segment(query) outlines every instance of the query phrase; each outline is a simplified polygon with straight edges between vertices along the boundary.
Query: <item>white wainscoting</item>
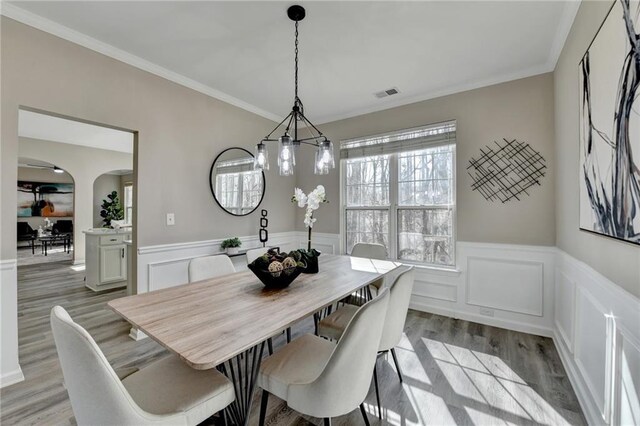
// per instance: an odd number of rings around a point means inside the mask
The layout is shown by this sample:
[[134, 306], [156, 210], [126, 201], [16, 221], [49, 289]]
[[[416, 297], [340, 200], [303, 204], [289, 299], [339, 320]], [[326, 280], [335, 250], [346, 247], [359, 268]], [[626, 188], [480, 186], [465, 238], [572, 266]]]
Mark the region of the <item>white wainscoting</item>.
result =
[[[553, 337], [553, 313], [555, 247], [526, 246], [482, 243], [457, 242], [457, 270], [417, 267], [411, 305], [413, 309], [435, 313], [515, 330]], [[340, 234], [313, 233], [313, 246], [325, 253], [340, 253]], [[306, 232], [296, 232], [300, 247], [306, 247]]]
[[556, 259], [555, 319], [555, 343], [589, 424], [636, 425], [640, 423], [640, 300], [607, 279], [587, 265], [558, 249]]
[[[138, 294], [186, 283], [188, 279], [188, 263], [192, 258], [223, 253], [220, 247], [222, 239], [204, 241], [144, 247], [138, 248], [138, 263], [137, 282]], [[270, 233], [269, 246], [278, 246], [283, 250], [291, 250], [298, 247], [296, 232]], [[242, 244], [242, 248], [256, 248], [260, 246], [257, 235], [248, 237], [240, 237]], [[241, 256], [231, 258], [237, 270], [246, 268], [246, 258]]]
[[[533, 334], [553, 337], [589, 424], [640, 424], [640, 301], [587, 266], [554, 247], [529, 246], [458, 242], [456, 270], [417, 267], [411, 307], [415, 309]], [[187, 262], [194, 257], [220, 253], [220, 240], [139, 248], [138, 253], [138, 286], [140, 293], [187, 282]], [[272, 233], [269, 243], [284, 249], [307, 248], [307, 232]], [[340, 254], [341, 240], [339, 234], [313, 233], [313, 246], [325, 254]], [[243, 247], [258, 247], [257, 237], [243, 237]], [[239, 269], [246, 265], [243, 256], [235, 258]]]
[[0, 261], [0, 375], [0, 388], [19, 382], [25, 379], [20, 367], [18, 357], [17, 296], [17, 261], [14, 259]]

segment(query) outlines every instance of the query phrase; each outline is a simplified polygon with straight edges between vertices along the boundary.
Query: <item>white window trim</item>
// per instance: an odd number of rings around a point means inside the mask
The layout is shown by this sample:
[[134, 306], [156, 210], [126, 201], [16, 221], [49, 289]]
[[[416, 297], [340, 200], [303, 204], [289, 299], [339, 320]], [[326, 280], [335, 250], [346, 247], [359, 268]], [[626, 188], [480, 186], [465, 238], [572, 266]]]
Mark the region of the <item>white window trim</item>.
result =
[[[124, 206], [124, 210], [125, 220], [127, 225], [133, 225], [134, 205], [134, 193], [133, 182], [125, 182], [123, 185], [123, 197], [122, 201]], [[131, 187], [131, 192], [130, 207], [126, 203], [126, 198], [127, 187]], [[128, 216], [127, 211], [129, 207], [131, 211], [130, 217], [126, 217]]]
[[[389, 175], [389, 207], [383, 206], [361, 206], [349, 207], [350, 210], [389, 210], [389, 244], [388, 251], [389, 259], [408, 265], [414, 265], [423, 268], [436, 270], [446, 272], [459, 272], [457, 259], [458, 255], [457, 238], [457, 232], [458, 228], [457, 219], [457, 143], [453, 143], [452, 157], [453, 193], [452, 221], [453, 223], [452, 242], [454, 248], [453, 265], [439, 265], [415, 261], [398, 259], [397, 253], [398, 247], [397, 216], [399, 209], [410, 209], [410, 206], [398, 206], [397, 198], [398, 194], [398, 157], [399, 153], [392, 153], [387, 155], [394, 157], [390, 162]], [[345, 189], [346, 183], [346, 174], [344, 165], [348, 159], [340, 159], [340, 166], [340, 253], [346, 255], [346, 214], [347, 210]], [[429, 208], [429, 206], [416, 206], [420, 208]], [[443, 207], [441, 204], [436, 207]]]

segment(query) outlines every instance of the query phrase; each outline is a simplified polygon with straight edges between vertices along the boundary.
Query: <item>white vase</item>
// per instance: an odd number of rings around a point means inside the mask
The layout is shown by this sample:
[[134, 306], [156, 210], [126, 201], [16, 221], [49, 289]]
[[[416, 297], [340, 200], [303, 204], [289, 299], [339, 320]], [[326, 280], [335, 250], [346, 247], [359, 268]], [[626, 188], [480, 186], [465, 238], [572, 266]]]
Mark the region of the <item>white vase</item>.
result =
[[239, 248], [237, 247], [229, 247], [226, 249], [227, 253], [227, 254], [231, 255], [238, 254], [239, 250]]

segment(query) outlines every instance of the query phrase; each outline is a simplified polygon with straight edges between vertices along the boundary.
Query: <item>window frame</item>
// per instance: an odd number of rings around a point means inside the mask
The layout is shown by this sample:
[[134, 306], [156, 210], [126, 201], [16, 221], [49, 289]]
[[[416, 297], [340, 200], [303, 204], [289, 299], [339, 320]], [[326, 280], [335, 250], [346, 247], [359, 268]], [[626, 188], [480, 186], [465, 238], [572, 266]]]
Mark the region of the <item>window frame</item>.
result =
[[[124, 215], [125, 223], [128, 225], [133, 225], [133, 204], [134, 204], [133, 200], [134, 196], [133, 191], [134, 191], [133, 186], [133, 182], [125, 182], [123, 186], [123, 199]], [[130, 199], [128, 199], [127, 194], [127, 188], [131, 188], [131, 192]], [[126, 203], [130, 200], [130, 204]], [[129, 214], [129, 209], [131, 210]]]
[[[398, 202], [399, 190], [399, 180], [398, 171], [400, 155], [405, 152], [419, 151], [420, 149], [409, 149], [405, 151], [389, 153], [389, 179], [389, 206], [360, 206], [346, 207], [346, 162], [350, 159], [346, 158], [340, 159], [340, 252], [347, 255], [347, 240], [346, 223], [348, 210], [383, 210], [389, 212], [389, 233], [388, 238], [389, 246], [387, 247], [389, 259], [400, 262], [434, 269], [457, 270], [457, 170], [456, 166], [457, 150], [457, 143], [443, 144], [452, 146], [452, 193], [453, 205], [436, 205], [400, 206]], [[398, 251], [400, 234], [398, 230], [398, 217], [400, 210], [437, 210], [435, 209], [452, 210], [452, 223], [453, 229], [451, 235], [453, 252], [452, 257], [453, 263], [449, 265], [442, 265], [412, 260], [398, 259]], [[429, 149], [429, 145], [421, 149]]]

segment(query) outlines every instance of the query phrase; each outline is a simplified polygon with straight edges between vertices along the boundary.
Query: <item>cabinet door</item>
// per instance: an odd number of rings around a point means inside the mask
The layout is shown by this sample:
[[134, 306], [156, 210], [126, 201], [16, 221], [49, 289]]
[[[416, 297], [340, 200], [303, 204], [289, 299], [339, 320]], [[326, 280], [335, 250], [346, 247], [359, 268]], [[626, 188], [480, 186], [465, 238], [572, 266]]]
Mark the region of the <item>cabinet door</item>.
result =
[[126, 246], [124, 244], [119, 245], [100, 247], [100, 284], [105, 284], [113, 282], [122, 281], [126, 280], [127, 276], [126, 271], [127, 266], [126, 253]]

